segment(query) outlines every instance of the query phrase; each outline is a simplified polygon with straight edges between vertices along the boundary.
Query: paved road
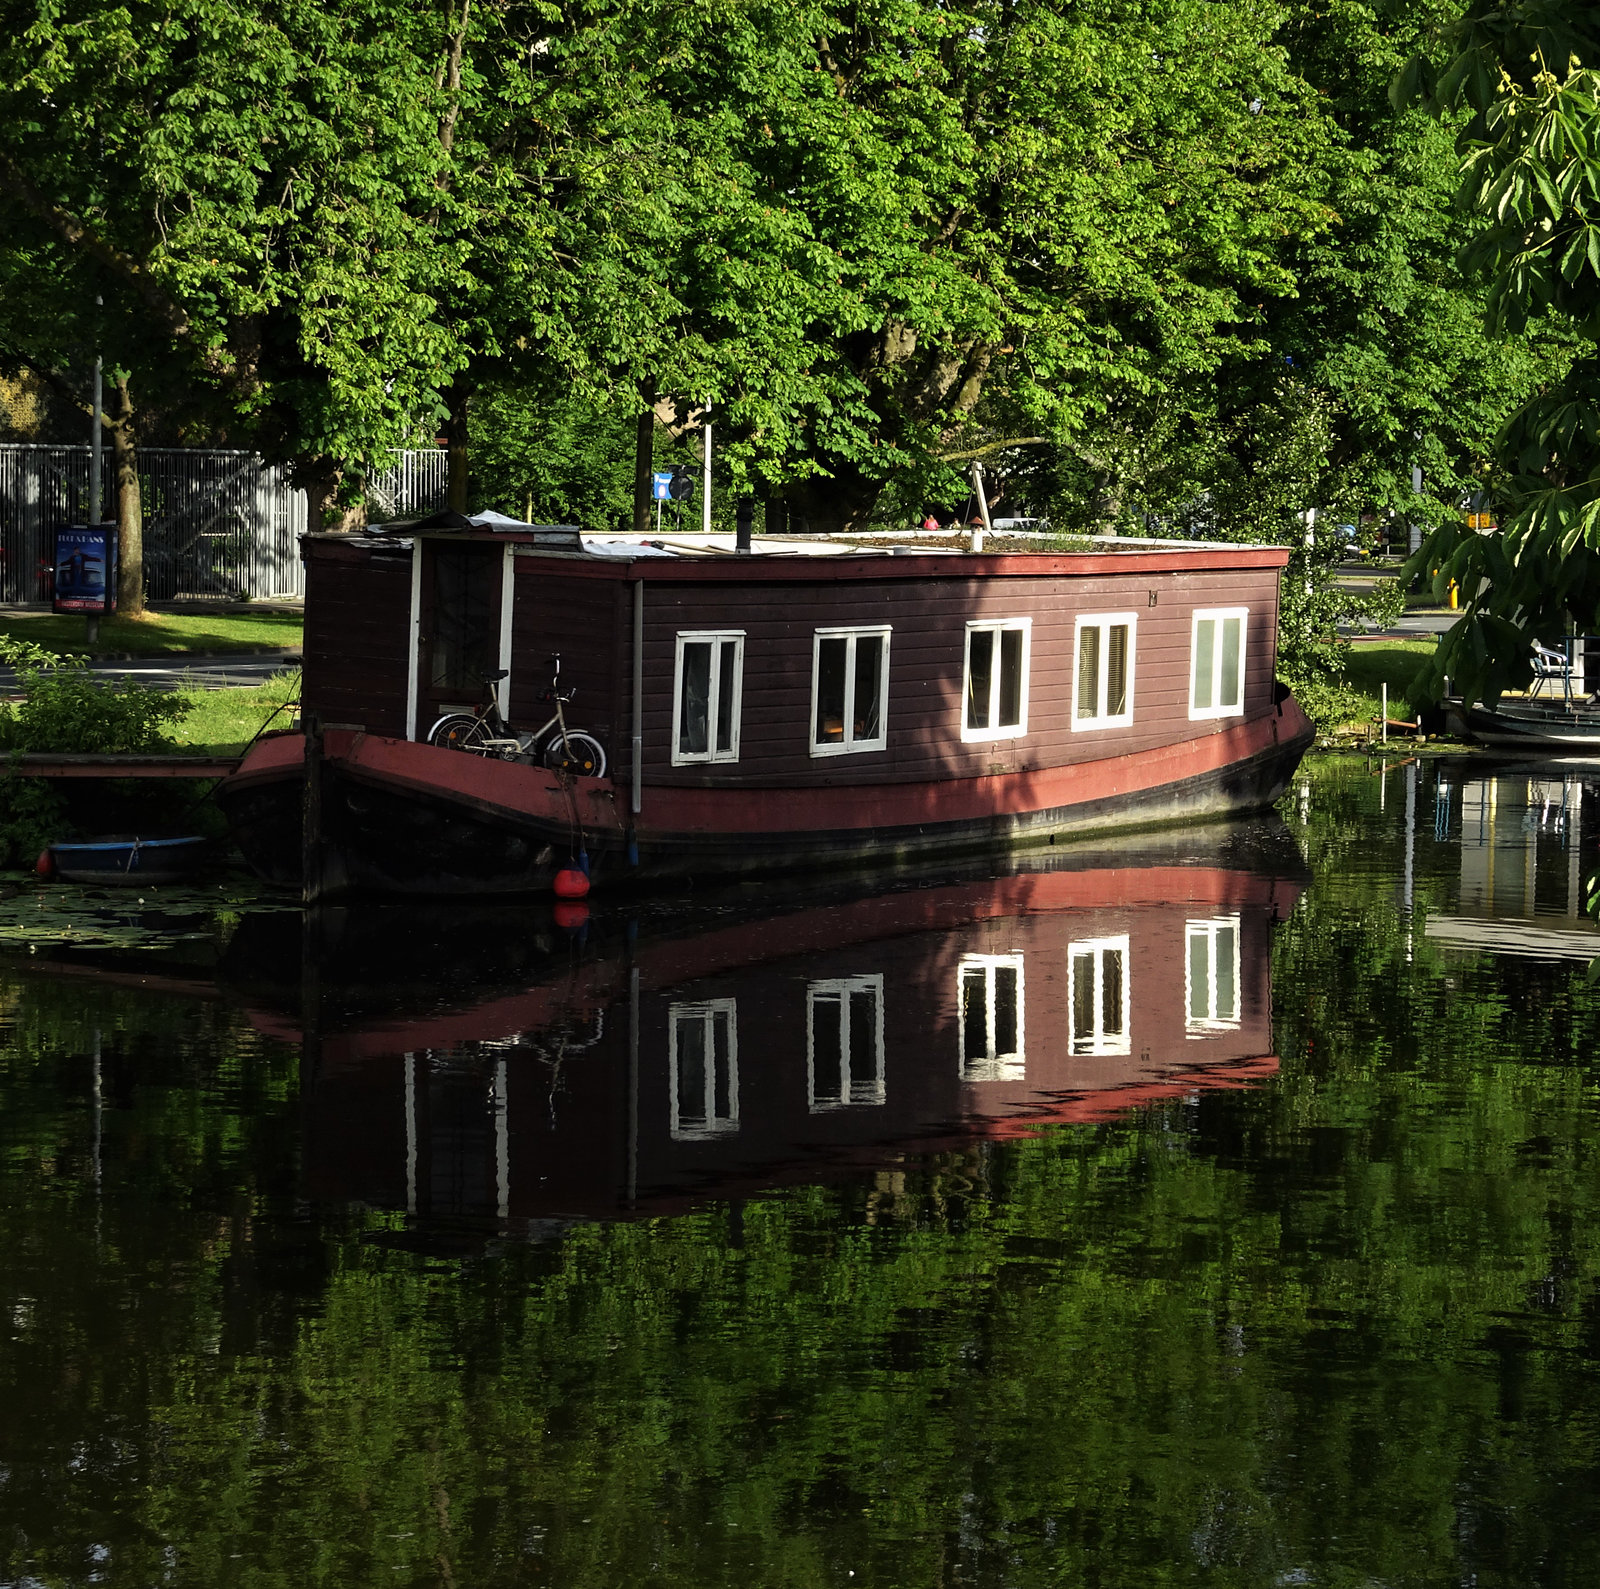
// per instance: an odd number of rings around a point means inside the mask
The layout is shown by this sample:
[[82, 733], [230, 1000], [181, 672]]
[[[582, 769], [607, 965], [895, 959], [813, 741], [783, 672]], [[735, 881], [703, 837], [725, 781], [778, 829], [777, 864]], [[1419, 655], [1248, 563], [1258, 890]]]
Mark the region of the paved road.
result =
[[[261, 684], [274, 674], [297, 668], [300, 654], [273, 653], [264, 655], [187, 656], [165, 658], [101, 659], [90, 662], [90, 670], [100, 675], [130, 678], [158, 688], [196, 687], [214, 689]], [[14, 691], [16, 683], [12, 669], [0, 669], [0, 693]]]

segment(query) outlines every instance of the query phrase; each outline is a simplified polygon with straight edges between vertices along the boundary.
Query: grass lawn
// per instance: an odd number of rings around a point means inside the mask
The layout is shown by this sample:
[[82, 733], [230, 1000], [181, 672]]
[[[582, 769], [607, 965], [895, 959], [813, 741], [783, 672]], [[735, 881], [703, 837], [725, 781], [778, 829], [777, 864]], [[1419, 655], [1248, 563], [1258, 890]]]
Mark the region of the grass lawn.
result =
[[288, 671], [275, 675], [261, 686], [215, 690], [187, 690], [179, 693], [193, 704], [190, 713], [171, 728], [171, 735], [185, 753], [208, 752], [226, 754], [241, 752], [265, 723], [270, 730], [290, 728], [294, 721], [293, 711], [273, 712], [277, 707], [298, 699], [300, 684], [299, 671]]
[[0, 622], [0, 636], [24, 639], [60, 652], [101, 656], [129, 655], [147, 657], [255, 652], [279, 648], [297, 650], [302, 642], [302, 619], [298, 613], [266, 612], [259, 614], [152, 614], [137, 620], [114, 616], [102, 620], [99, 640], [92, 649], [85, 642], [85, 619], [66, 615], [9, 615]]
[[1435, 650], [1433, 639], [1368, 641], [1353, 643], [1346, 653], [1348, 683], [1363, 699], [1363, 717], [1377, 718], [1380, 710], [1382, 684], [1388, 683], [1391, 718], [1409, 718], [1414, 710], [1405, 702], [1405, 691], [1418, 671]]

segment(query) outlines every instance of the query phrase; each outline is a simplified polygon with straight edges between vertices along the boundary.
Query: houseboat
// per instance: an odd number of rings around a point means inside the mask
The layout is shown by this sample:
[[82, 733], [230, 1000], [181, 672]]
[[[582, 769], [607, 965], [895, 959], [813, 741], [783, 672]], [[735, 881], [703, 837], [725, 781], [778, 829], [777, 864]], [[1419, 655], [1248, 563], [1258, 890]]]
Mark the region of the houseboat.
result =
[[[1243, 812], [1275, 801], [1314, 735], [1303, 711], [1274, 677], [1279, 576], [1289, 554], [1273, 547], [1102, 537], [1057, 551], [1048, 540], [1004, 537], [977, 553], [941, 536], [760, 537], [745, 551], [728, 535], [633, 537], [513, 523], [493, 515], [439, 517], [415, 523], [308, 537], [302, 733], [262, 738], [217, 791], [242, 850], [265, 875], [325, 895], [361, 891], [442, 896], [541, 892], [576, 865], [597, 883], [771, 872], [1057, 840], [1061, 836]], [[494, 728], [454, 735], [476, 718]]]

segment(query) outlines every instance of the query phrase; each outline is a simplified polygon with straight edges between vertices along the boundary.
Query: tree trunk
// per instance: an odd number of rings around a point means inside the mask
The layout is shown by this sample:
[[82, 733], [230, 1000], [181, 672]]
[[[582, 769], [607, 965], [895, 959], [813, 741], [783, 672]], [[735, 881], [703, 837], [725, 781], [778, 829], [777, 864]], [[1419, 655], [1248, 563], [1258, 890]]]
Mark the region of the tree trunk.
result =
[[633, 532], [641, 537], [647, 535], [651, 529], [653, 494], [653, 439], [656, 420], [654, 390], [646, 389], [640, 393], [644, 406], [637, 419], [633, 503]]
[[110, 428], [112, 442], [117, 511], [119, 569], [117, 595], [118, 610], [124, 617], [140, 617], [145, 611], [145, 588], [142, 531], [142, 502], [138, 475], [134, 413], [128, 378], [120, 374], [116, 379], [118, 413]]
[[345, 471], [339, 463], [327, 458], [302, 459], [291, 470], [291, 479], [295, 485], [306, 491], [308, 502], [307, 522], [313, 532], [354, 532], [367, 524], [365, 501], [346, 506], [339, 501], [345, 484]]
[[469, 392], [460, 384], [452, 386], [449, 395], [449, 413], [446, 426], [447, 456], [447, 509], [464, 515], [468, 512], [469, 460], [468, 408]]

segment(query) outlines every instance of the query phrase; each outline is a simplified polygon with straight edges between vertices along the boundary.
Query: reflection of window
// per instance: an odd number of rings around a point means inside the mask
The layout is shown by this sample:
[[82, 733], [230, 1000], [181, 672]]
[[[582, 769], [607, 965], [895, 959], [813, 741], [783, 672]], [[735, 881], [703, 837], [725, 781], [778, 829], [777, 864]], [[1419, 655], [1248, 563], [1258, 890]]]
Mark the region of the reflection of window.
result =
[[812, 1113], [853, 1105], [879, 1105], [885, 1101], [884, 1062], [883, 982], [881, 974], [812, 982], [807, 993], [807, 1058], [808, 1102]]
[[1193, 616], [1190, 718], [1204, 718], [1243, 714], [1246, 608], [1197, 610]]
[[1208, 920], [1192, 920], [1186, 923], [1186, 1030], [1193, 1036], [1237, 1028], [1240, 1023], [1240, 933], [1238, 916]]
[[721, 633], [680, 633], [677, 638], [672, 764], [737, 761], [739, 749], [743, 632]]
[[671, 1099], [670, 1135], [676, 1140], [705, 1140], [737, 1132], [739, 1122], [736, 1014], [736, 1000], [727, 999], [693, 1003], [674, 1003], [669, 1009], [669, 1083]]
[[973, 622], [967, 624], [962, 739], [970, 740], [1018, 737], [1026, 732], [1030, 620], [1025, 619]]
[[1131, 1050], [1128, 1016], [1128, 967], [1129, 937], [1125, 936], [1078, 942], [1069, 946], [1068, 971], [1068, 999], [1070, 1015], [1069, 1053], [1075, 1055], [1105, 1055], [1128, 1054]]
[[864, 630], [821, 629], [815, 633], [811, 754], [822, 755], [882, 749], [886, 746], [889, 628]]
[[1077, 622], [1076, 633], [1074, 707], [1071, 726], [1076, 730], [1129, 725], [1133, 720], [1133, 677], [1135, 618], [1133, 613], [1081, 617]]
[[970, 954], [963, 957], [959, 970], [959, 1002], [960, 1074], [963, 1081], [1021, 1080], [1025, 1077], [1022, 955], [997, 956]]

